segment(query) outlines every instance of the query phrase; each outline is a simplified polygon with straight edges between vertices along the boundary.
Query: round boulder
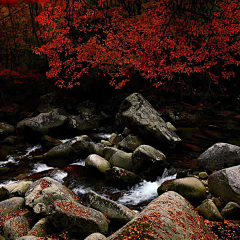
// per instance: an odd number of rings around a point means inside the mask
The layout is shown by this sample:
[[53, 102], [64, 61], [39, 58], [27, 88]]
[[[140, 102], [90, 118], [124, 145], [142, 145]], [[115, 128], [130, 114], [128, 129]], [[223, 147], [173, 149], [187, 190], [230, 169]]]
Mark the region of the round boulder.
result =
[[198, 161], [199, 166], [208, 171], [221, 170], [221, 169], [230, 167], [235, 166], [240, 164], [240, 147], [231, 144], [225, 143], [217, 143], [215, 144], [209, 148], [199, 156]]
[[192, 177], [185, 177], [187, 178], [183, 178], [172, 180], [167, 181], [162, 184], [158, 189], [158, 194], [160, 195], [165, 192], [168, 191], [174, 191], [178, 193], [184, 197], [193, 204], [201, 202], [205, 199], [206, 199], [206, 189], [202, 182], [196, 178]]
[[103, 173], [107, 172], [105, 171], [111, 168], [111, 164], [106, 160], [98, 155], [94, 154], [90, 154], [92, 155], [89, 155], [85, 162], [85, 165], [86, 167], [90, 167], [96, 169], [102, 173]]
[[119, 167], [127, 170], [131, 170], [133, 166], [132, 165], [132, 155], [131, 153], [127, 153], [123, 151], [120, 150], [118, 151], [112, 155], [112, 156], [109, 161], [113, 167], [114, 166]]
[[229, 202], [229, 204], [228, 202], [224, 208], [223, 208], [221, 212], [222, 216], [226, 219], [234, 220], [235, 219], [240, 220], [240, 207], [237, 203], [233, 202]]

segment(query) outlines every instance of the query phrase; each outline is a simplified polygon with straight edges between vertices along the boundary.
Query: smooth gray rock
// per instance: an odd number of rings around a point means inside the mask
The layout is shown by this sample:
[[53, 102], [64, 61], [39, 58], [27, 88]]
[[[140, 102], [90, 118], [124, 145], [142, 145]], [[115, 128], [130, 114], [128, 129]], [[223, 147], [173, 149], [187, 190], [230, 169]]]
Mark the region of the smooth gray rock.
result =
[[160, 117], [159, 113], [155, 110], [147, 100], [143, 98], [141, 94], [135, 93], [127, 97], [122, 103], [119, 110], [118, 115], [120, 120], [122, 124], [131, 130], [134, 134], [138, 135], [147, 141], [157, 142], [161, 142], [171, 147], [175, 147], [181, 140], [177, 135], [177, 134], [168, 128], [164, 120]]
[[163, 153], [148, 145], [140, 145], [133, 153], [132, 158], [133, 168], [134, 172], [143, 174], [148, 176], [155, 177], [160, 176], [163, 172], [167, 165], [166, 157]]
[[29, 188], [33, 183], [32, 181], [20, 181], [18, 182], [7, 185], [6, 185], [2, 187], [6, 189], [7, 190], [8, 190], [11, 195], [24, 197], [25, 195], [25, 194]]
[[106, 160], [100, 156], [96, 154], [93, 154], [89, 155], [85, 161], [85, 166], [88, 167], [93, 168], [97, 170], [102, 173], [103, 173], [107, 172], [105, 171], [111, 168], [111, 164]]
[[52, 212], [50, 216], [50, 220], [53, 225], [58, 229], [64, 230], [65, 229], [72, 233], [84, 233], [89, 234], [97, 232], [104, 234], [104, 235], [108, 233], [108, 221], [104, 215], [100, 212], [96, 210], [86, 207], [78, 203], [64, 200], [56, 200], [52, 206]]
[[223, 208], [221, 212], [222, 216], [226, 219], [234, 220], [235, 219], [240, 220], [240, 205], [236, 204], [238, 203], [233, 202], [229, 202], [229, 204], [228, 202], [224, 208]]
[[113, 167], [114, 166], [119, 167], [127, 170], [131, 170], [133, 168], [132, 161], [132, 153], [127, 153], [123, 151], [119, 150], [120, 151], [115, 151], [117, 152], [113, 154], [109, 161]]
[[[33, 236], [24, 236], [22, 237], [16, 239], [18, 240], [38, 240], [38, 238]], [[47, 239], [48, 239], [48, 238], [47, 237]]]
[[84, 158], [91, 154], [97, 154], [101, 156], [103, 156], [103, 149], [100, 145], [96, 144], [86, 135], [81, 135], [83, 136], [78, 136], [66, 142], [51, 149], [46, 153], [42, 156], [44, 156], [44, 160], [47, 164], [47, 165], [55, 167], [63, 167], [68, 165], [79, 157]]
[[233, 166], [240, 165], [240, 147], [231, 144], [225, 143], [217, 143], [215, 144], [209, 148], [199, 156], [198, 161], [199, 166], [208, 171], [220, 170], [224, 168], [232, 167]]
[[196, 213], [190, 204], [181, 196], [175, 192], [172, 191], [165, 193], [154, 200], [138, 215], [132, 220], [112, 235], [106, 239], [113, 239], [117, 240], [124, 239], [130, 236], [137, 236], [136, 240], [137, 239], [172, 239], [176, 240], [185, 239], [217, 239], [217, 236], [210, 233], [208, 229], [204, 224], [202, 218], [198, 215]]
[[90, 207], [100, 211], [101, 212], [110, 219], [112, 219], [121, 222], [125, 224], [131, 220], [135, 217], [136, 213], [128, 208], [121, 204], [119, 204], [96, 193], [92, 191], [88, 191], [86, 194], [86, 201], [89, 205]]
[[99, 233], [94, 233], [90, 235], [86, 238], [83, 240], [106, 240], [106, 238], [103, 234]]
[[237, 166], [236, 166], [220, 170], [211, 174], [208, 179], [208, 183], [209, 191], [214, 195], [221, 198], [222, 199], [226, 202], [230, 202], [231, 201], [240, 204], [240, 165], [239, 165]]
[[103, 154], [105, 159], [109, 161], [114, 154], [119, 151], [122, 151], [118, 149], [113, 147], [104, 147]]

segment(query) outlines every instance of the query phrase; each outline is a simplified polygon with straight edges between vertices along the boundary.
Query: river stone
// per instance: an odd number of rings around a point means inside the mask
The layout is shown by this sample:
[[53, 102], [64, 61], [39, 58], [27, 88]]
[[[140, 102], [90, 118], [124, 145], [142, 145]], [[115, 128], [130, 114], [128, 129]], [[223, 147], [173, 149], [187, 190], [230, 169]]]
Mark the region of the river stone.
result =
[[167, 191], [174, 191], [180, 194], [181, 195], [193, 204], [197, 203], [202, 202], [202, 200], [206, 199], [206, 189], [202, 182], [196, 178], [192, 177], [185, 177], [187, 178], [182, 178], [173, 180], [169, 180], [163, 183], [158, 189], [158, 193], [159, 195]]
[[223, 221], [223, 218], [218, 209], [212, 200], [208, 199], [205, 199], [202, 204], [197, 207], [196, 209], [199, 213], [202, 216], [206, 219], [212, 221]]
[[240, 165], [240, 147], [238, 146], [226, 143], [217, 143], [215, 144], [209, 148], [199, 156], [198, 161], [199, 166], [208, 171], [220, 170], [224, 168]]
[[46, 153], [44, 155], [44, 159], [47, 164], [47, 165], [55, 167], [63, 167], [68, 165], [78, 158], [86, 158], [88, 155], [93, 154], [97, 154], [101, 156], [103, 156], [103, 149], [100, 145], [96, 144], [86, 135], [81, 135], [83, 136], [78, 136], [66, 142], [51, 149]]
[[122, 188], [126, 188], [130, 186], [134, 186], [136, 184], [141, 182], [141, 178], [139, 176], [132, 172], [118, 167], [114, 167], [112, 168], [107, 170], [106, 173], [106, 178], [109, 183], [109, 184]]
[[127, 153], [123, 151], [120, 150], [118, 151], [112, 155], [112, 156], [109, 161], [113, 167], [114, 166], [119, 167], [127, 170], [131, 170], [133, 166], [132, 165], [132, 153]]
[[3, 139], [14, 132], [15, 130], [14, 126], [4, 122], [0, 122], [0, 140]]
[[208, 179], [208, 183], [209, 191], [214, 195], [221, 198], [222, 199], [226, 202], [230, 202], [231, 201], [240, 204], [240, 165], [220, 170], [211, 174]]
[[3, 188], [7, 189], [11, 195], [17, 196], [21, 196], [24, 197], [25, 195], [25, 194], [29, 188], [33, 183], [32, 181], [20, 181], [18, 182], [7, 185], [6, 184]]
[[112, 235], [106, 239], [110, 240], [114, 239], [118, 240], [132, 237], [133, 240], [137, 235], [137, 239], [206, 239], [210, 240], [217, 239], [217, 236], [210, 233], [208, 229], [205, 225], [201, 217], [197, 215], [192, 206], [181, 196], [175, 192], [171, 191], [163, 194], [148, 204], [148, 206], [138, 215], [132, 220]]
[[121, 135], [114, 133], [112, 133], [109, 139], [109, 142], [114, 145], [118, 145], [119, 143], [120, 142], [121, 142], [123, 138], [122, 137]]
[[235, 219], [240, 220], [240, 207], [237, 203], [233, 202], [229, 202], [229, 204], [228, 202], [224, 208], [223, 208], [221, 212], [222, 216], [226, 219], [234, 220]]
[[103, 146], [105, 147], [112, 146], [112, 143], [108, 141], [104, 140], [101, 140], [101, 144], [105, 145]]
[[10, 197], [10, 193], [9, 192], [6, 188], [2, 187], [0, 189], [0, 202], [9, 198]]
[[37, 116], [32, 118], [28, 118], [21, 121], [17, 124], [17, 129], [20, 133], [27, 134], [30, 138], [32, 134], [34, 136], [38, 135], [42, 136], [52, 131], [64, 126], [67, 122], [67, 117], [63, 115], [61, 114], [63, 114], [60, 109], [54, 109], [53, 111], [46, 113], [42, 113]]
[[163, 172], [166, 166], [167, 166], [166, 157], [163, 153], [148, 145], [140, 145], [133, 153], [132, 158], [133, 168], [134, 172], [143, 174], [154, 178], [161, 175]]
[[40, 219], [27, 234], [28, 236], [45, 237], [49, 232], [50, 228], [49, 224], [50, 226], [49, 220], [46, 218], [42, 218], [44, 219]]
[[109, 161], [114, 154], [119, 151], [122, 151], [118, 149], [113, 147], [104, 147], [103, 154], [105, 159]]
[[119, 148], [130, 151], [133, 151], [142, 144], [143, 144], [143, 141], [138, 137], [134, 135], [131, 134], [126, 137], [118, 144]]
[[[16, 239], [17, 240], [38, 240], [38, 238], [33, 236], [25, 236], [21, 237]], [[45, 238], [46, 240], [50, 238]]]
[[111, 164], [106, 160], [98, 155], [94, 154], [90, 154], [92, 155], [89, 155], [85, 161], [85, 166], [88, 167], [94, 168], [101, 172], [101, 173], [105, 173], [107, 169], [110, 169], [111, 168]]
[[36, 181], [32, 184], [28, 190], [25, 195], [25, 204], [30, 207], [34, 209], [36, 214], [40, 213], [42, 212], [37, 209], [37, 211], [35, 207], [37, 204], [41, 204], [43, 210], [44, 208], [44, 212], [49, 211], [49, 208], [52, 203], [57, 199], [62, 200], [74, 201], [78, 198], [77, 197], [72, 191], [61, 184], [57, 181], [53, 179], [48, 177], [44, 177]]
[[106, 240], [106, 238], [103, 234], [99, 233], [94, 233], [90, 235], [86, 238], [83, 240]]
[[14, 197], [0, 202], [0, 226], [6, 215], [16, 214], [14, 213], [16, 213], [21, 209], [23, 208], [25, 200], [21, 197]]
[[170, 122], [166, 122], [167, 127], [173, 131], [174, 131], [174, 132], [178, 130], [173, 126], [174, 125]]
[[4, 236], [6, 239], [13, 240], [21, 237], [25, 235], [29, 232], [30, 228], [30, 226], [29, 222], [27, 218], [23, 216], [16, 216], [18, 217], [11, 218], [7, 221], [5, 223], [3, 227]]
[[88, 191], [86, 194], [86, 201], [89, 205], [90, 207], [95, 209], [101, 212], [110, 219], [115, 220], [124, 224], [128, 222], [134, 218], [136, 214], [136, 213], [131, 210], [123, 205], [115, 202], [111, 200], [99, 195], [96, 193], [92, 191]]
[[161, 142], [171, 147], [175, 147], [181, 140], [177, 135], [177, 134], [168, 128], [164, 120], [160, 117], [159, 113], [155, 110], [147, 100], [143, 98], [141, 94], [135, 93], [127, 97], [122, 103], [119, 110], [118, 115], [120, 120], [122, 124], [131, 130], [134, 134], [138, 135], [147, 141], [156, 142]]
[[76, 202], [69, 201], [63, 200], [56, 200], [53, 204], [52, 208], [52, 212], [50, 216], [50, 220], [53, 225], [58, 229], [62, 230], [67, 229], [70, 233], [89, 234], [97, 232], [104, 234], [108, 234], [108, 221], [104, 215], [100, 212], [96, 210], [86, 207]]

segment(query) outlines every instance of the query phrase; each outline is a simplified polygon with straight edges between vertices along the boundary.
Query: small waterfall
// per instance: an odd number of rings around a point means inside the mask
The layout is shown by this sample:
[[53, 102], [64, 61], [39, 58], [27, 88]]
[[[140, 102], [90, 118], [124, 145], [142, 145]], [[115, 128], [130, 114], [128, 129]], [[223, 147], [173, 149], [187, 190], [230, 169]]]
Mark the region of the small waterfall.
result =
[[118, 199], [118, 202], [125, 205], [127, 204], [130, 205], [136, 205], [144, 201], [151, 200], [156, 197], [158, 196], [157, 191], [158, 187], [164, 182], [168, 180], [175, 179], [176, 179], [176, 174], [174, 175], [168, 176], [168, 174], [167, 169], [165, 169], [162, 175], [162, 177], [160, 177], [154, 182], [149, 182], [145, 180], [142, 182], [134, 186], [126, 193], [124, 193], [124, 195]]

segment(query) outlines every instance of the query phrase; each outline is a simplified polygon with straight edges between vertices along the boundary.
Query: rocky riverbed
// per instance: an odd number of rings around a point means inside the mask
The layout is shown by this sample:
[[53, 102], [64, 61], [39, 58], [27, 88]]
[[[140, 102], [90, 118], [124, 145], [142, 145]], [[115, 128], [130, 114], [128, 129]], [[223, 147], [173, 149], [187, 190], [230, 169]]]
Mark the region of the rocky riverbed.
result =
[[[78, 105], [78, 115], [69, 114], [65, 109], [53, 108], [41, 105], [39, 114], [20, 121], [15, 125], [10, 121], [0, 122], [0, 135], [1, 139], [0, 152], [0, 210], [2, 239], [63, 239], [203, 239], [230, 239], [227, 234], [231, 234], [231, 239], [238, 239], [239, 235], [240, 205], [240, 181], [239, 177], [240, 167], [240, 117], [236, 112], [213, 113], [209, 108], [178, 112], [175, 108], [156, 111], [144, 97], [136, 93], [124, 99], [116, 115], [112, 116], [102, 109], [96, 109], [95, 104], [85, 103]], [[222, 225], [225, 231], [220, 231]]]

